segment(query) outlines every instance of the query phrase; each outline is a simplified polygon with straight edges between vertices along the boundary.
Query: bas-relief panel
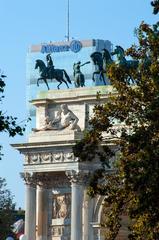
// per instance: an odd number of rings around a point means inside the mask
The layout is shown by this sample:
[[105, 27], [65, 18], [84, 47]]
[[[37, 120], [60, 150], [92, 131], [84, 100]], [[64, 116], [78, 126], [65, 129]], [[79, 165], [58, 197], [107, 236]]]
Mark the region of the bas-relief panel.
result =
[[53, 195], [52, 204], [52, 240], [62, 239], [69, 240], [70, 240], [71, 230], [70, 224], [67, 220], [71, 218], [71, 193], [66, 193], [64, 194], [55, 194]]
[[[83, 104], [68, 104], [68, 107], [71, 112], [78, 118], [78, 124], [81, 130], [84, 130], [85, 123], [84, 125], [85, 119], [85, 105]], [[55, 104], [57, 105], [51, 104], [53, 105], [49, 105], [48, 110], [48, 115], [50, 118], [51, 119], [55, 119], [58, 114], [59, 110], [61, 105], [59, 104]]]
[[53, 195], [53, 199], [52, 203], [53, 207], [52, 218], [55, 219], [64, 218], [62, 219], [70, 218], [71, 216], [71, 195], [70, 193], [67, 193], [63, 194], [55, 194]]
[[69, 226], [52, 226], [51, 232], [52, 236], [52, 240], [69, 240], [71, 239], [70, 235], [71, 237], [71, 227]]
[[[35, 132], [41, 131], [56, 130], [62, 130], [67, 129], [76, 131], [80, 132], [81, 130], [81, 126], [79, 126], [79, 120], [81, 120], [81, 118], [84, 122], [84, 115], [85, 115], [83, 111], [79, 111], [79, 108], [77, 114], [72, 111], [68, 105], [69, 104], [59, 104], [56, 111], [56, 108], [53, 104], [53, 108], [50, 108], [49, 111], [45, 109], [45, 111], [37, 111], [37, 124], [36, 128], [32, 129], [34, 133]], [[44, 107], [47, 108], [47, 106]], [[39, 125], [40, 127], [40, 128], [38, 127]], [[42, 116], [43, 114], [43, 118]]]

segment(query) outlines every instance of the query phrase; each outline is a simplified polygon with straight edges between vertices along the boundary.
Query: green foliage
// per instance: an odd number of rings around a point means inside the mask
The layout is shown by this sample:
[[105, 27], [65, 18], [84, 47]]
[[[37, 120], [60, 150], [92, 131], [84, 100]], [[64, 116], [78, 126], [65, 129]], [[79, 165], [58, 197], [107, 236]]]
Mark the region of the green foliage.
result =
[[[19, 135], [23, 135], [23, 134], [25, 130], [25, 125], [23, 126], [18, 125], [17, 122], [17, 118], [12, 116], [9, 116], [1, 110], [0, 111], [0, 132], [7, 132], [11, 138], [18, 134]], [[1, 75], [0, 80], [0, 102], [2, 105], [2, 101], [4, 97], [3, 93], [4, 91], [5, 85], [4, 78], [7, 76]], [[2, 146], [0, 146], [0, 160], [3, 155], [1, 152]], [[29, 118], [28, 120], [30, 120]]]
[[159, 12], [159, 0], [154, 0], [151, 2], [151, 6], [152, 5], [154, 9], [153, 8], [153, 13], [156, 14]]
[[[15, 221], [15, 205], [13, 202], [13, 197], [8, 189], [6, 189], [6, 183], [5, 179], [0, 178], [0, 239], [4, 239], [7, 237], [11, 230], [11, 226]], [[7, 132], [10, 137], [13, 137], [18, 134], [19, 135], [23, 135], [23, 134], [25, 130], [25, 124], [24, 126], [20, 126], [17, 122], [17, 118], [12, 116], [9, 116], [5, 113], [0, 110], [0, 132]], [[4, 79], [7, 76], [1, 75], [0, 78], [0, 102], [2, 105], [2, 101], [4, 97], [3, 93], [4, 93], [5, 84]], [[0, 161], [2, 157], [3, 156], [2, 151], [2, 147], [0, 144]]]
[[[159, 239], [159, 189], [158, 185], [159, 179], [159, 22], [151, 26], [142, 22], [137, 31], [138, 42], [138, 46], [134, 45], [125, 52], [126, 55], [139, 61], [138, 68], [125, 69], [125, 67], [115, 63], [110, 65], [107, 73], [112, 85], [116, 90], [116, 95], [110, 95], [109, 101], [105, 103], [94, 106], [94, 116], [90, 121], [91, 127], [91, 131], [86, 134], [85, 138], [74, 147], [74, 153], [83, 161], [87, 159], [91, 162], [99, 156], [102, 163], [102, 168], [96, 171], [90, 181], [90, 186], [88, 191], [91, 196], [98, 194], [105, 196], [105, 205], [107, 208], [107, 217], [104, 224], [106, 230], [105, 235], [107, 240], [113, 240], [117, 235], [120, 228], [120, 215], [125, 214], [130, 218], [129, 227], [129, 239], [134, 240], [155, 240]], [[108, 169], [109, 159], [120, 150], [120, 154], [116, 155], [117, 163], [113, 174], [108, 174]], [[153, 1], [154, 13], [158, 14], [159, 1]], [[116, 120], [120, 125], [119, 129], [114, 128]], [[103, 132], [108, 133], [111, 138], [104, 137]], [[114, 145], [118, 146], [115, 150]]]
[[15, 204], [13, 202], [13, 197], [10, 192], [6, 187], [6, 183], [5, 179], [1, 178], [0, 179], [0, 239], [6, 239], [6, 238], [11, 231], [11, 226], [14, 222], [15, 220], [15, 216], [14, 212], [15, 208]]

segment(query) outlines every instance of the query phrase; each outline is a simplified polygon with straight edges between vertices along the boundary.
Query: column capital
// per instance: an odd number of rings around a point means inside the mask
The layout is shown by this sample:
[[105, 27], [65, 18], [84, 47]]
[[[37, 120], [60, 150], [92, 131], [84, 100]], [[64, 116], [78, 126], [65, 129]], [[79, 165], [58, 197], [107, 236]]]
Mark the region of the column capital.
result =
[[52, 187], [52, 180], [51, 176], [47, 173], [36, 173], [36, 181], [38, 186], [44, 188], [46, 188], [47, 189]]
[[51, 177], [50, 178], [49, 174], [45, 173], [35, 173], [23, 172], [25, 173], [20, 173], [21, 177], [25, 182], [26, 185], [31, 185], [29, 186], [35, 187], [37, 185], [41, 187], [48, 188], [50, 188], [52, 184]]
[[71, 183], [77, 183], [81, 185], [83, 185], [87, 184], [89, 179], [90, 173], [90, 171], [84, 170], [79, 171], [73, 170], [69, 170], [65, 172], [66, 176], [67, 176]]
[[21, 178], [23, 179], [26, 185], [34, 187], [36, 186], [36, 174], [35, 173], [23, 172], [21, 173], [20, 174]]

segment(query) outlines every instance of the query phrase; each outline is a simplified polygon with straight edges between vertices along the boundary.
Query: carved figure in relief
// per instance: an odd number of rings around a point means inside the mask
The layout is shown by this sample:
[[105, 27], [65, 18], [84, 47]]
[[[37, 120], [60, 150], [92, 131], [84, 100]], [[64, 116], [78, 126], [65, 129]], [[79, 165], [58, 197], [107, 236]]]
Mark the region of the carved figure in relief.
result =
[[52, 130], [52, 123], [48, 116], [46, 116], [44, 121], [44, 125], [43, 129], [40, 130]]
[[65, 196], [60, 196], [57, 198], [57, 202], [59, 206], [58, 217], [61, 218], [66, 218], [67, 214], [67, 206], [65, 200]]
[[58, 196], [54, 199], [53, 208], [53, 218], [66, 218], [67, 214], [67, 206], [65, 201], [65, 197], [64, 195], [62, 196]]
[[71, 130], [80, 130], [79, 126], [77, 124], [79, 120], [75, 114], [69, 109], [67, 104], [63, 104], [62, 103], [61, 108], [57, 113], [57, 115], [53, 122], [52, 122], [54, 127], [56, 128], [54, 129], [62, 129], [69, 128]]
[[77, 116], [69, 109], [67, 104], [63, 104], [60, 106], [60, 110], [58, 111], [56, 116], [55, 119], [51, 120], [50, 119], [48, 116], [44, 119], [44, 125], [39, 129], [31, 129], [36, 132], [38, 131], [53, 130], [62, 130], [66, 128], [71, 129], [69, 130], [81, 131], [80, 128], [77, 123], [78, 123], [79, 120]]
[[32, 128], [32, 131], [36, 132], [41, 131], [49, 130], [53, 130], [52, 122], [48, 116], [47, 115], [44, 119], [44, 123], [42, 127], [38, 129], [36, 128]]
[[58, 195], [54, 198], [53, 203], [53, 219], [62, 218], [70, 218], [71, 212], [71, 196], [70, 194], [67, 194], [63, 195]]

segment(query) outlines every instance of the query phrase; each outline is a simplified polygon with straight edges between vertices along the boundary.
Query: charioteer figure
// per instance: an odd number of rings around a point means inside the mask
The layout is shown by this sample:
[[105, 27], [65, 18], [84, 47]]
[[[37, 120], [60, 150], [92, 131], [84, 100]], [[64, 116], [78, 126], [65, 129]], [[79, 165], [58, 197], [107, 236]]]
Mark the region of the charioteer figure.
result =
[[90, 63], [90, 61], [86, 62], [82, 64], [81, 63], [80, 61], [76, 63], [74, 63], [73, 68], [73, 72], [75, 87], [84, 87], [85, 85], [85, 78], [83, 73], [82, 73], [80, 68], [86, 64]]

